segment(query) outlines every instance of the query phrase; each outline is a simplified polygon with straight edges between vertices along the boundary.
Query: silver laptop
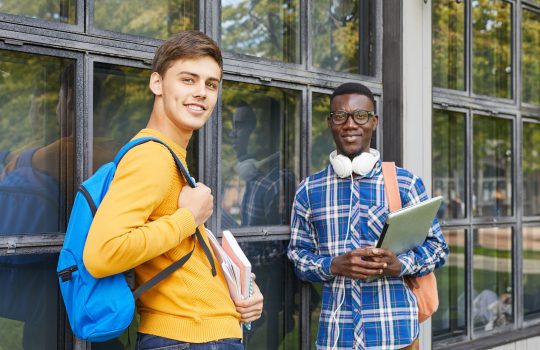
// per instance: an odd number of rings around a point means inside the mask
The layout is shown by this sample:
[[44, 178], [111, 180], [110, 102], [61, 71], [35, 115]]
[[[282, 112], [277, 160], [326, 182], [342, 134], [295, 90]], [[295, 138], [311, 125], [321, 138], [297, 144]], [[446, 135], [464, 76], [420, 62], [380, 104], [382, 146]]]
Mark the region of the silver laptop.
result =
[[375, 247], [388, 249], [392, 251], [397, 255], [408, 251], [423, 244], [429, 232], [436, 214], [444, 197], [438, 196], [411, 206], [406, 207], [389, 214], [380, 237]]

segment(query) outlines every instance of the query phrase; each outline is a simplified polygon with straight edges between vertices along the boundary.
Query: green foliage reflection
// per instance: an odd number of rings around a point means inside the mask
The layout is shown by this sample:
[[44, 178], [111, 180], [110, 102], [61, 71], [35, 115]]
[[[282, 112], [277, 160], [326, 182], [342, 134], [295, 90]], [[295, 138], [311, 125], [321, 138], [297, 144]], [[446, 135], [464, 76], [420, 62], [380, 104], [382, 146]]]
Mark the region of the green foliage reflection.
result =
[[522, 69], [522, 98], [523, 102], [531, 103], [540, 105], [540, 19], [540, 13], [538, 13], [525, 9], [523, 10], [522, 25], [522, 53], [521, 57]]
[[451, 1], [441, 0], [434, 0], [432, 6], [432, 53], [433, 85], [437, 87], [460, 90], [465, 90], [465, 4]]
[[0, 12], [31, 17], [58, 22], [70, 24], [76, 24], [76, 10], [77, 0], [2, 0], [0, 3]]
[[260, 0], [256, 1], [248, 0], [223, 0], [222, 5], [222, 49], [226, 51], [286, 62], [299, 63], [300, 55], [299, 0]]
[[132, 0], [128, 1], [112, 0], [94, 0], [94, 23], [98, 28], [118, 32], [159, 39], [166, 39], [173, 34], [184, 30], [195, 29], [198, 27], [198, 1], [190, 0]]
[[512, 26], [511, 13], [512, 5], [505, 1], [499, 0], [475, 0], [472, 2], [473, 10], [472, 16], [473, 34], [473, 64], [472, 68], [473, 80], [473, 92], [478, 94], [504, 98], [512, 98], [512, 47], [511, 43], [512, 33]]

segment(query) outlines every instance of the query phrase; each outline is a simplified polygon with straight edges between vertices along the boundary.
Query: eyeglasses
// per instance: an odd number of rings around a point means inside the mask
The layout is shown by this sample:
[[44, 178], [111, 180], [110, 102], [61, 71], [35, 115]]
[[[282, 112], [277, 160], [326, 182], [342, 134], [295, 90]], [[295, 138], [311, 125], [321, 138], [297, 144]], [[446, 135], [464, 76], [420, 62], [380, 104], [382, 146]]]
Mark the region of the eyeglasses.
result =
[[330, 118], [333, 124], [340, 125], [346, 123], [349, 117], [352, 117], [354, 122], [358, 125], [363, 125], [367, 123], [370, 117], [375, 116], [375, 114], [373, 111], [359, 110], [361, 109], [350, 112], [339, 110], [330, 112]]

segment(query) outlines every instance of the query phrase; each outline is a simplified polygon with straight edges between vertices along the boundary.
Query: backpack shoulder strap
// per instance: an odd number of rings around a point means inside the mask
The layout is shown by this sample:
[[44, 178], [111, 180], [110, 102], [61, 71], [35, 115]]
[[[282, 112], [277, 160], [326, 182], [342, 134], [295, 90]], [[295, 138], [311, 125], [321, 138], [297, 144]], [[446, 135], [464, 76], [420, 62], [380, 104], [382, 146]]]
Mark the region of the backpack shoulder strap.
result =
[[192, 178], [173, 150], [165, 143], [159, 139], [154, 137], [143, 137], [132, 140], [122, 147], [122, 148], [115, 157], [114, 162], [117, 166], [126, 153], [134, 147], [150, 141], [156, 142], [161, 144], [165, 146], [169, 151], [173, 157], [177, 166], [188, 183], [190, 187], [195, 188], [196, 186], [195, 180]]
[[[122, 148], [115, 157], [114, 162], [116, 166], [128, 151], [134, 147], [150, 141], [159, 143], [165, 146], [169, 151], [173, 157], [177, 166], [188, 183], [194, 189], [196, 186], [195, 180], [191, 177], [187, 170], [172, 149], [165, 143], [159, 139], [154, 137], [142, 137], [131, 141], [122, 147]], [[179, 268], [184, 265], [191, 256], [195, 248], [195, 244], [193, 249], [187, 254], [161, 271], [136, 289], [133, 293], [135, 299], [137, 299], [146, 291], [153, 287]], [[217, 274], [214, 260], [210, 250], [203, 238], [198, 227], [195, 233], [196, 240], [198, 240], [206, 256], [210, 263], [213, 277]]]
[[402, 206], [397, 178], [395, 162], [382, 162], [382, 170], [386, 195], [389, 203], [390, 212], [393, 212], [401, 208]]

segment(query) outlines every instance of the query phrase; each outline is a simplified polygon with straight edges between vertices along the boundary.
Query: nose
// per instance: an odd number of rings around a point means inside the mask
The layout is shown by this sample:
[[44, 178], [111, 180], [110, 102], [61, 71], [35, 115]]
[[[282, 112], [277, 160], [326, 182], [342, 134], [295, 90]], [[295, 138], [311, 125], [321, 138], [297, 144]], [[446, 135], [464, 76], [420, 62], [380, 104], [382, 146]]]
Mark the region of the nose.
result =
[[358, 124], [354, 121], [353, 116], [349, 114], [347, 117], [347, 119], [344, 124], [343, 126], [347, 128], [357, 128], [358, 126]]
[[207, 92], [206, 82], [202, 82], [201, 83], [196, 85], [196, 87], [194, 91], [194, 97], [201, 99], [202, 99], [206, 98]]

